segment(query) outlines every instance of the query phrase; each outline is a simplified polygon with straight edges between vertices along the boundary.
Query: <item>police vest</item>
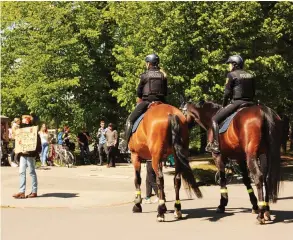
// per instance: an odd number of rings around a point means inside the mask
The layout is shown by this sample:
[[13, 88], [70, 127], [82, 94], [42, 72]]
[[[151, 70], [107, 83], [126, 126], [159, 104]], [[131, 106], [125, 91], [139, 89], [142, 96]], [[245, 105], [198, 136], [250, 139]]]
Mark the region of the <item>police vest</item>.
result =
[[230, 72], [230, 74], [233, 78], [233, 98], [234, 100], [241, 99], [249, 100], [253, 100], [253, 99], [255, 95], [255, 80], [253, 75], [249, 73], [242, 70], [235, 70], [237, 71]]
[[156, 95], [164, 95], [165, 91], [164, 90], [164, 86], [163, 81], [167, 81], [164, 78], [164, 74], [158, 70], [150, 70], [146, 72], [146, 82], [143, 89], [143, 96]]

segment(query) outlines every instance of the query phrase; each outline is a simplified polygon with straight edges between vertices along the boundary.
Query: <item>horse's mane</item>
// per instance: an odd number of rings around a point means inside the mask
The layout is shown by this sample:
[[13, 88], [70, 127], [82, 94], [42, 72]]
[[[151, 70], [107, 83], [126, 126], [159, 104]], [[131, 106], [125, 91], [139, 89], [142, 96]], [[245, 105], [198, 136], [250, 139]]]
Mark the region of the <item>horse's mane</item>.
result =
[[203, 100], [197, 103], [195, 103], [193, 104], [197, 107], [203, 107], [205, 105], [211, 105], [211, 108], [220, 109], [221, 107], [222, 106], [218, 104], [211, 101], [205, 101]]
[[211, 104], [212, 106], [212, 108], [214, 108], [218, 109], [222, 107], [222, 106], [218, 104], [211, 101], [207, 101], [203, 104]]

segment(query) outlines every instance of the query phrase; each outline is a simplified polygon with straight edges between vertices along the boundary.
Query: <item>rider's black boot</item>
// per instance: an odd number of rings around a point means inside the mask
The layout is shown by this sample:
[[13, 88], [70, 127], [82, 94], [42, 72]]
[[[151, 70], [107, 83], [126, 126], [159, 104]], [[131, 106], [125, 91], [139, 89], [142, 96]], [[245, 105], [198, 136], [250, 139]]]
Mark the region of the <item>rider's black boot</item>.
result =
[[127, 120], [125, 128], [125, 140], [127, 145], [127, 149], [128, 149], [128, 145], [132, 132], [133, 125], [131, 121]]
[[214, 121], [212, 122], [213, 138], [213, 142], [210, 146], [210, 150], [214, 153], [218, 154], [220, 153], [219, 138], [219, 128], [218, 124]]

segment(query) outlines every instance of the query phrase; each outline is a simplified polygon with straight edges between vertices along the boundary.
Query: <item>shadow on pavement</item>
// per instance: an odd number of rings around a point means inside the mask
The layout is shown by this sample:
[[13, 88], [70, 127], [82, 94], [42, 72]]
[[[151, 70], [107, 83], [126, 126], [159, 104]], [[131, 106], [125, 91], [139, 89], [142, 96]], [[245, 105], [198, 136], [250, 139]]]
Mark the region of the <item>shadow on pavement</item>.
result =
[[[293, 211], [273, 210], [271, 210], [271, 215], [275, 217], [276, 218], [272, 220], [274, 221], [268, 222], [265, 223], [267, 224], [284, 223], [293, 223]], [[230, 210], [234, 211], [235, 210], [238, 212], [235, 212], [236, 214], [242, 212], [243, 214], [243, 212], [247, 213], [246, 212], [252, 215], [251, 213], [251, 209], [247, 208], [228, 208], [225, 210], [229, 211]]]
[[70, 198], [79, 197], [79, 194], [77, 193], [45, 193], [47, 194], [43, 194], [38, 197], [49, 197], [64, 198]]
[[183, 208], [182, 213], [188, 215], [185, 217], [183, 217], [183, 221], [184, 219], [197, 218], [205, 218], [205, 220], [212, 222], [216, 222], [225, 217], [228, 217], [234, 215], [234, 213], [229, 212], [229, 209], [224, 213], [223, 214], [217, 213], [215, 208], [201, 208], [197, 209], [184, 209]]
[[293, 200], [293, 196], [289, 197], [281, 197], [277, 199], [279, 200]]
[[[196, 209], [182, 209], [182, 214], [187, 214], [179, 221], [185, 220], [196, 218], [197, 219], [201, 219], [201, 218], [206, 221], [215, 222], [219, 221], [223, 218], [232, 216], [239, 213], [246, 213], [251, 215], [252, 219], [252, 221], [255, 220], [257, 215], [251, 213], [251, 208], [226, 208], [226, 212], [224, 213], [216, 213], [216, 209], [214, 208], [200, 208]], [[293, 223], [293, 211], [272, 210], [271, 213], [272, 216], [274, 221], [266, 222], [266, 224], [285, 223]], [[150, 210], [152, 211], [146, 211], [148, 212], [143, 211], [144, 214], [152, 213], [156, 213], [158, 211], [154, 210]], [[166, 214], [174, 213], [174, 209], [169, 209]], [[175, 222], [179, 220], [173, 220], [165, 221], [167, 222]]]

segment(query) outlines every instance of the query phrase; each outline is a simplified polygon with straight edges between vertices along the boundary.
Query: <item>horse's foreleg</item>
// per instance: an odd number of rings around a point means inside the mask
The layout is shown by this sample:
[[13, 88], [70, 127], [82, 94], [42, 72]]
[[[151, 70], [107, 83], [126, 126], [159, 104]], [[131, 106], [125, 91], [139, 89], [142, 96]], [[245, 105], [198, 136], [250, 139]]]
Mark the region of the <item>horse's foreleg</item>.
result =
[[181, 206], [179, 194], [181, 186], [181, 174], [177, 173], [175, 173], [174, 180], [174, 185], [176, 198], [174, 208], [174, 215], [175, 219], [181, 219], [182, 217]]
[[142, 201], [141, 194], [141, 187], [140, 189], [141, 183], [141, 163], [137, 154], [131, 154], [132, 163], [133, 163], [135, 171], [135, 179], [134, 181], [136, 190], [135, 194], [135, 198], [134, 202], [135, 204], [133, 208], [133, 212], [135, 213], [142, 212], [142, 208], [141, 205]]
[[219, 213], [224, 213], [225, 211], [225, 207], [227, 206], [228, 202], [228, 190], [226, 184], [227, 184], [225, 172], [225, 164], [224, 162], [225, 158], [218, 154], [218, 155], [213, 154], [214, 160], [215, 158], [216, 165], [220, 173], [220, 191], [221, 195], [220, 204], [217, 209], [216, 212]]
[[264, 213], [266, 209], [266, 204], [264, 200], [263, 185], [264, 181], [263, 177], [263, 173], [261, 172], [259, 167], [257, 163], [257, 159], [255, 155], [249, 154], [247, 154], [247, 164], [250, 171], [253, 175], [255, 183], [258, 193], [258, 205], [260, 210], [258, 215], [257, 219], [260, 224], [265, 224]]
[[239, 166], [241, 170], [243, 178], [243, 182], [247, 189], [252, 206], [252, 213], [258, 213], [259, 207], [258, 209], [257, 199], [254, 193], [253, 189], [251, 185], [251, 179], [250, 179], [246, 163], [245, 159], [240, 159], [239, 164]]
[[164, 180], [163, 176], [162, 167], [158, 164], [157, 168], [156, 166], [155, 168], [153, 164], [153, 167], [156, 174], [156, 178], [158, 187], [159, 197], [159, 203], [158, 210], [157, 221], [161, 222], [164, 221], [164, 214], [166, 213], [167, 209], [165, 203], [164, 185]]

